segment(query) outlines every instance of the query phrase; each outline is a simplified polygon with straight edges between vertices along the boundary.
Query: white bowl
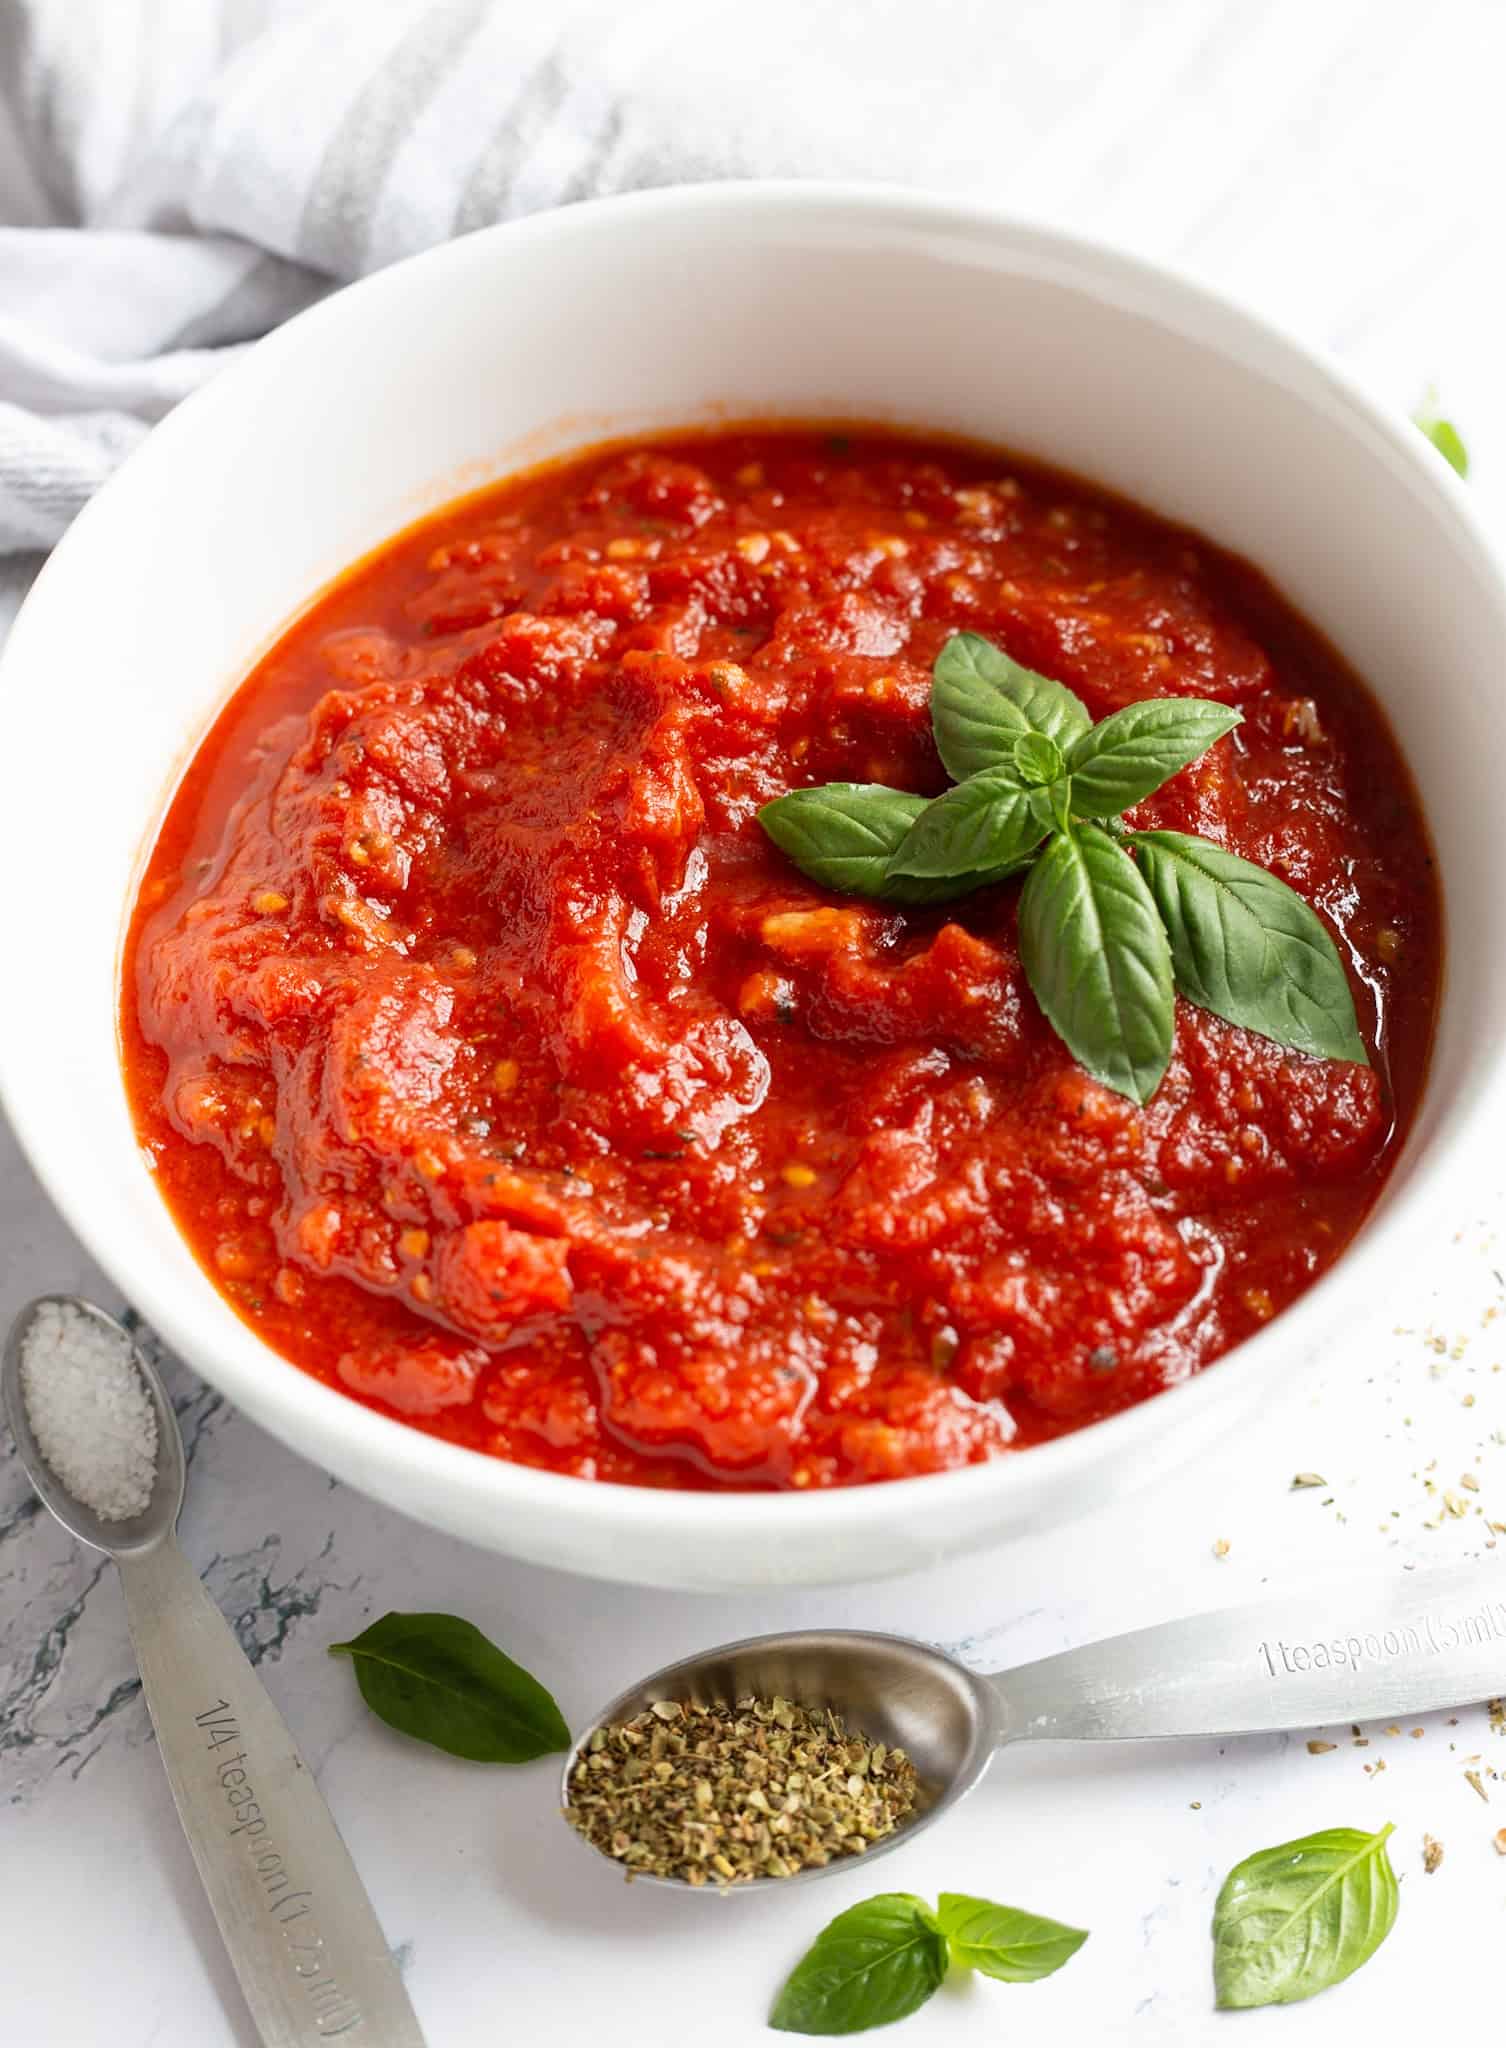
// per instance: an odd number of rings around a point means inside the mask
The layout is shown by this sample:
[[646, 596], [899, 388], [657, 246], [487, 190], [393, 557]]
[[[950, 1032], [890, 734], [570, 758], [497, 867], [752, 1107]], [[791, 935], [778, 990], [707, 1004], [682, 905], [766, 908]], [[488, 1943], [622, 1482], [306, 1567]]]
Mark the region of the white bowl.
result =
[[[0, 1009], [0, 1092], [38, 1172], [88, 1247], [171, 1344], [262, 1425], [343, 1479], [422, 1520], [502, 1552], [607, 1578], [707, 1589], [876, 1577], [1061, 1517], [1166, 1473], [1271, 1395], [1418, 1245], [1471, 1123], [1499, 1086], [1506, 999], [1506, 895], [1495, 882], [1506, 704], [1497, 679], [1506, 643], [1506, 589], [1463, 491], [1417, 430], [1378, 411], [1342, 374], [1219, 298], [1116, 252], [980, 210], [875, 188], [731, 185], [669, 190], [574, 208], [473, 235], [382, 272], [296, 319], [168, 418], [82, 515], [41, 574], [0, 661], [0, 844], [6, 874], [8, 994]], [[176, 779], [218, 707], [267, 643], [326, 580], [427, 508], [513, 468], [606, 436], [728, 417], [873, 418], [960, 432], [1045, 458], [1140, 500], [1254, 559], [1358, 667], [1387, 709], [1419, 784], [1441, 862], [1451, 937], [1447, 992], [1426, 1100], [1376, 1213], [1333, 1272], [1259, 1335], [1185, 1386], [1050, 1445], [956, 1473], [811, 1496], [664, 1493], [544, 1475], [444, 1444], [346, 1399], [271, 1353], [219, 1298], [175, 1230], [137, 1151], [119, 1072], [115, 1014], [122, 928], [145, 849]]]

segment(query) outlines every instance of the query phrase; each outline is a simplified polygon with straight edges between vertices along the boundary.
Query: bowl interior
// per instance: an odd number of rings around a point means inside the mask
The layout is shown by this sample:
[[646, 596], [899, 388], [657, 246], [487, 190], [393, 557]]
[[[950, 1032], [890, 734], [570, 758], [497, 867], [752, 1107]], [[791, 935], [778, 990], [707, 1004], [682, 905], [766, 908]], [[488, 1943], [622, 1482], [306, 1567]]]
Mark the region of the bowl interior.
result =
[[[79, 520], [41, 576], [0, 661], [9, 741], [0, 760], [0, 836], [11, 871], [11, 960], [27, 963], [24, 998], [0, 1009], [0, 1086], [25, 1144], [72, 1223], [165, 1335], [261, 1421], [358, 1485], [457, 1533], [538, 1559], [628, 1578], [706, 1584], [869, 1576], [1064, 1510], [1068, 1481], [1153, 1444], [1157, 1460], [1211, 1427], [1211, 1411], [1316, 1343], [1327, 1298], [1403, 1255], [1432, 1183], [1496, 1075], [1506, 999], [1506, 909], [1493, 885], [1495, 782], [1506, 726], [1495, 670], [1506, 629], [1502, 585], [1463, 494], [1413, 429], [1387, 421], [1342, 379], [1226, 304], [1110, 252], [961, 208], [869, 190], [739, 186], [641, 195], [487, 231], [384, 272], [297, 319], [169, 419]], [[172, 785], [212, 715], [261, 649], [330, 576], [434, 504], [524, 464], [606, 436], [752, 416], [884, 420], [987, 439], [1083, 473], [1248, 554], [1336, 642], [1382, 699], [1415, 774], [1438, 847], [1452, 938], [1447, 996], [1427, 1098], [1380, 1212], [1336, 1274], [1220, 1370], [1144, 1409], [998, 1467], [824, 1500], [669, 1498], [533, 1475], [438, 1444], [363, 1410], [274, 1359], [213, 1293], [158, 1202], [134, 1141], [116, 1063], [116, 980], [123, 920], [140, 858]]]

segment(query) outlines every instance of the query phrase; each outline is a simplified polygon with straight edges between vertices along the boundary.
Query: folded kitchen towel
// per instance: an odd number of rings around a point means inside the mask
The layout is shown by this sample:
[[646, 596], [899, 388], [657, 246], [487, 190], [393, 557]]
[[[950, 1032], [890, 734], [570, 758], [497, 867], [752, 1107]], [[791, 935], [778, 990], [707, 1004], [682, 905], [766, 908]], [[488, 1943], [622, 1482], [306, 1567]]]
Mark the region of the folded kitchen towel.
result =
[[[758, 9], [694, 0], [352, 0], [0, 0], [0, 553], [46, 547], [154, 421], [250, 340], [339, 283], [459, 232], [586, 196], [680, 180], [759, 173], [936, 173], [931, 140], [907, 151], [894, 141], [939, 12], [864, 0], [761, 0]], [[987, 17], [977, 0], [939, 0], [967, 35]]]
[[[338, 284], [459, 232], [597, 194], [721, 175], [880, 176], [953, 190], [1111, 237], [1299, 310], [1309, 332], [1357, 319], [1343, 294], [1346, 274], [1386, 305], [1399, 268], [1409, 304], [1417, 298], [1408, 250], [1446, 239], [1437, 192], [1481, 189], [1465, 162], [1430, 182], [1403, 176], [1400, 153], [1415, 132], [1430, 163], [1442, 131], [1394, 119], [1389, 94], [1413, 89], [1407, 38], [1432, 35], [1406, 0], [1263, 0], [803, 0], [302, 0], [0, 0], [0, 629], [4, 629], [6, 557], [50, 546], [94, 488], [171, 406], [256, 336]], [[1460, 147], [1482, 128], [1451, 107], [1444, 116]], [[1487, 102], [1497, 68], [1481, 63], [1480, 90]]]

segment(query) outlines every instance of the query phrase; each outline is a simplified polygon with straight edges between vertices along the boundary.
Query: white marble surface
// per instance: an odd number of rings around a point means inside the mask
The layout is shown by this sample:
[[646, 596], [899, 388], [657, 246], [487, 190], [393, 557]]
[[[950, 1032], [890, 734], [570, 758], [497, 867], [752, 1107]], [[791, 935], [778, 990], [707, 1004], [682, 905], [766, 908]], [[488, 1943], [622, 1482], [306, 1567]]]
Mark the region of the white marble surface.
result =
[[[1506, 1302], [1501, 1180], [1484, 1132], [1479, 1169], [1439, 1217], [1423, 1280], [1367, 1311], [1312, 1385], [1130, 1516], [1085, 1512], [1067, 1533], [905, 1582], [824, 1594], [718, 1600], [632, 1592], [510, 1566], [414, 1527], [337, 1485], [259, 1432], [180, 1366], [173, 1370], [192, 1462], [183, 1539], [305, 1746], [402, 1957], [433, 2048], [536, 2038], [752, 2048], [780, 1978], [828, 1914], [877, 1887], [974, 1890], [1089, 1926], [1091, 1943], [1044, 1986], [951, 1985], [894, 2038], [916, 2047], [1001, 2041], [1028, 2027], [1078, 2041], [1315, 2043], [1337, 2025], [1377, 2044], [1438, 2037], [1497, 2013], [1506, 1867], [1490, 1839], [1506, 1818], [1506, 1746], [1481, 1709], [1432, 1718], [1312, 1757], [1300, 1737], [1087, 1755], [1011, 1752], [966, 1809], [873, 1873], [758, 1901], [673, 1901], [627, 1888], [580, 1853], [555, 1820], [552, 1767], [486, 1771], [405, 1743], [372, 1721], [328, 1645], [391, 1607], [445, 1607], [471, 1616], [553, 1687], [573, 1722], [649, 1664], [729, 1634], [819, 1620], [913, 1630], [1001, 1664], [1257, 1589], [1311, 1567], [1475, 1555], [1500, 1566], [1487, 1520], [1506, 1522]], [[1001, 198], [1177, 262], [1344, 355], [1403, 409], [1436, 377], [1470, 441], [1486, 508], [1506, 520], [1506, 405], [1500, 396], [1499, 94], [1506, 11], [1489, 5], [1177, 4], [1139, 10], [1082, 5], [1083, 26], [1139, 12], [1118, 64], [1062, 111], [1025, 161], [1009, 162], [1010, 82], [1000, 66]], [[0, 2038], [21, 2048], [211, 2048], [252, 2042], [153, 1754], [113, 1575], [36, 1511], [6, 1447], [0, 1484]], [[1207, 1918], [1222, 1874], [1249, 1850], [1322, 1825], [1395, 1822], [1402, 1918], [1379, 1957], [1342, 1990], [1306, 2006], [1219, 2021], [1211, 2011]], [[40, 1288], [79, 1288], [117, 1306], [0, 1131], [0, 1314]], [[1480, 1480], [1461, 1519], [1440, 1502], [1467, 1472]], [[1423, 1875], [1423, 1831], [1444, 1842], [1442, 1869]], [[1478, 1756], [1489, 1801], [1483, 1805], [1462, 1772]], [[1325, 1489], [1291, 1492], [1296, 1470], [1323, 1473]]]

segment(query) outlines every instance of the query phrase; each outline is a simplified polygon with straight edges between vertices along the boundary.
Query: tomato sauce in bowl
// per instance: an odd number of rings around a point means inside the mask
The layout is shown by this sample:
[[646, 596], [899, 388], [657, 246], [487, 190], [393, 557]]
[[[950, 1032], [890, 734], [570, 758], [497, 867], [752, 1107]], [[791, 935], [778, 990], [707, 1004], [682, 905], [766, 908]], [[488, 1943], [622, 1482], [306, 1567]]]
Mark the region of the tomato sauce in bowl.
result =
[[[1404, 763], [1365, 688], [1250, 566], [1100, 490], [995, 452], [875, 432], [733, 431], [595, 451], [499, 485], [423, 521], [356, 567], [292, 625], [223, 711], [174, 798], [152, 853], [128, 941], [121, 1006], [126, 1077], [141, 1139], [178, 1225], [223, 1293], [275, 1350], [352, 1396], [481, 1452], [584, 1477], [672, 1487], [827, 1488], [954, 1468], [1044, 1440], [1140, 1401], [1197, 1371], [1281, 1310], [1337, 1258], [1375, 1201], [1421, 1090], [1439, 982], [1440, 914], [1426, 834]], [[1096, 718], [1143, 697], [1205, 695], [1239, 708], [1241, 727], [1130, 814], [1132, 824], [1196, 832], [1275, 872], [1325, 915], [1348, 968], [1372, 1067], [1309, 1059], [1179, 1001], [1172, 1066], [1144, 1108], [1088, 1078], [1044, 1021], [1018, 964], [1015, 881], [924, 911], [834, 896], [802, 877], [763, 835], [757, 810], [791, 788], [844, 779], [932, 794], [945, 786], [928, 719], [931, 660], [963, 628], [1075, 689]]]

